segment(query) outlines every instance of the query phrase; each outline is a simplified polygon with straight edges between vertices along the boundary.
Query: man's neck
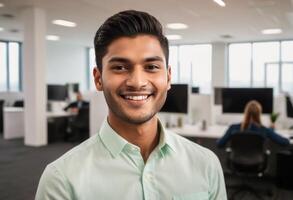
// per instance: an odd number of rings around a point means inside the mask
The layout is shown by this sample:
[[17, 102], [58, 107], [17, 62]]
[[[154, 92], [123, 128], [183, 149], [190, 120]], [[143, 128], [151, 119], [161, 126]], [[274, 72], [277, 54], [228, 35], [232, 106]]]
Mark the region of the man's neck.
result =
[[141, 154], [145, 162], [146, 162], [149, 156], [154, 149], [158, 144], [159, 142], [159, 138], [158, 121], [157, 117], [154, 117], [150, 120], [149, 121], [139, 125], [118, 121], [115, 119], [108, 117], [108, 121], [111, 127], [122, 137], [128, 141], [128, 142], [137, 146], [140, 148]]

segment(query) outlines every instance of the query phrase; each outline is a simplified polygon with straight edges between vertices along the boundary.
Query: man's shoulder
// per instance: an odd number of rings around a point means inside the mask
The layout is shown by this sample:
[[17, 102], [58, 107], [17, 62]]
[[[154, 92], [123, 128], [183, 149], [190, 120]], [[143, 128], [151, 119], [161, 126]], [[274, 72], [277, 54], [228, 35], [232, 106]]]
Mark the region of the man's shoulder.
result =
[[99, 146], [100, 141], [98, 136], [96, 135], [94, 135], [82, 143], [74, 147], [65, 153], [57, 159], [49, 164], [48, 166], [52, 167], [61, 168], [66, 168], [73, 165], [76, 167], [78, 167], [79, 163], [81, 163], [85, 161], [88, 157], [92, 155], [91, 153], [94, 151], [97, 151], [96, 147], [97, 148], [99, 148], [100, 144]]
[[211, 150], [196, 143], [182, 136], [170, 131], [167, 131], [167, 132], [173, 141], [174, 145], [175, 144], [177, 152], [178, 150], [181, 154], [183, 153], [189, 155], [190, 157], [191, 158], [204, 160], [210, 162], [208, 161], [209, 159], [207, 158], [211, 158], [212, 160], [217, 159], [217, 156]]

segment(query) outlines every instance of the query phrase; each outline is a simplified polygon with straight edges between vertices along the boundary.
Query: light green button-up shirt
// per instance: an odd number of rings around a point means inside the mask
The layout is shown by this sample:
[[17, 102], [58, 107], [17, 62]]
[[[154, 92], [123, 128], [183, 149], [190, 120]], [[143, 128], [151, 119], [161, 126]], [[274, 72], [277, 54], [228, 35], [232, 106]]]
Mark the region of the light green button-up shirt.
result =
[[129, 143], [115, 132], [110, 126], [106, 120], [102, 126], [99, 133], [68, 152], [52, 163], [47, 166], [40, 180], [36, 196], [36, 200], [124, 200], [191, 200], [226, 200], [225, 184], [221, 167], [217, 158], [211, 151], [196, 144], [176, 134], [166, 131], [161, 125], [160, 139], [159, 144], [150, 155], [145, 164], [141, 155], [139, 147]]

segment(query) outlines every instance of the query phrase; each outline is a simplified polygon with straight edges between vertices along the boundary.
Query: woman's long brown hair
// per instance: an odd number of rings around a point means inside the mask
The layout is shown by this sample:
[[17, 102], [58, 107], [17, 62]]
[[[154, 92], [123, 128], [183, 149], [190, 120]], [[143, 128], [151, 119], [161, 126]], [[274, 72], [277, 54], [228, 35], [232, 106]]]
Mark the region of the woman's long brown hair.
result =
[[261, 120], [262, 107], [260, 103], [257, 101], [254, 100], [250, 101], [246, 104], [244, 112], [244, 119], [241, 124], [241, 131], [245, 130], [249, 127], [250, 123], [252, 123], [258, 126], [260, 126], [262, 125]]

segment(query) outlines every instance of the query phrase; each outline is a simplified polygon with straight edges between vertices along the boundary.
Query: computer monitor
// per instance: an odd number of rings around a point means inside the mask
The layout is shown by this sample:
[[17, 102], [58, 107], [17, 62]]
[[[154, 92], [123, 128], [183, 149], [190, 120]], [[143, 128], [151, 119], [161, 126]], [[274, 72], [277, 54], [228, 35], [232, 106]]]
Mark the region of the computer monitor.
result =
[[200, 92], [200, 88], [198, 87], [192, 87], [192, 94], [198, 94]]
[[258, 101], [262, 106], [262, 109], [263, 113], [272, 113], [273, 109], [273, 88], [222, 88], [222, 105], [223, 113], [243, 113], [245, 106], [249, 101], [254, 100]]
[[292, 102], [290, 96], [286, 96], [286, 113], [288, 118], [293, 118], [293, 107]]
[[188, 99], [189, 89], [188, 84], [172, 84], [170, 89], [168, 92], [166, 101], [160, 112], [176, 113], [180, 113], [187, 114], [188, 112]]
[[68, 96], [68, 91], [66, 85], [53, 85], [49, 84], [51, 85], [47, 85], [47, 94], [48, 100], [55, 101], [65, 101]]

